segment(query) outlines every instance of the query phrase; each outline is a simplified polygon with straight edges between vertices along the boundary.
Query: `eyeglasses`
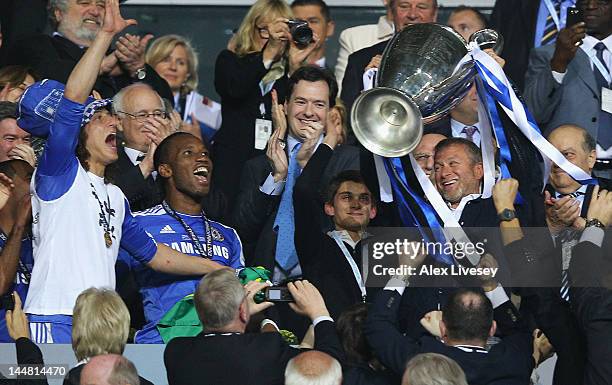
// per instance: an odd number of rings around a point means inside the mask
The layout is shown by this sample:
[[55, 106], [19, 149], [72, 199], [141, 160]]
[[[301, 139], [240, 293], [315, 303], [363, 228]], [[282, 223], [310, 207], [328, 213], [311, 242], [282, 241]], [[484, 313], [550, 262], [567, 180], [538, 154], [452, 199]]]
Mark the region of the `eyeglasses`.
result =
[[262, 39], [267, 39], [271, 36], [267, 27], [257, 27], [256, 25], [256, 28], [259, 34]]
[[133, 114], [126, 112], [122, 111], [118, 111], [116, 112], [124, 114], [135, 120], [142, 123], [149, 117], [155, 117], [165, 119], [167, 119], [168, 115], [165, 111], [156, 111], [149, 113], [144, 112], [140, 112], [137, 114]]

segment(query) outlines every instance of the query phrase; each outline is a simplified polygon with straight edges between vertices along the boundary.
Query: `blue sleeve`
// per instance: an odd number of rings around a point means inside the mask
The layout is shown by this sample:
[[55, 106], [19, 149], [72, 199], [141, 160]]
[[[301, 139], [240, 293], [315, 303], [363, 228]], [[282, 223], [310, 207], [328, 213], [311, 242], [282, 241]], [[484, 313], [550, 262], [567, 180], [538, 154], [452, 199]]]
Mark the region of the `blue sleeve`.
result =
[[242, 245], [239, 237], [236, 231], [232, 229], [233, 238], [232, 253], [230, 265], [233, 269], [239, 269], [244, 268], [244, 259]]
[[55, 114], [54, 121], [51, 125], [46, 145], [37, 168], [35, 179], [36, 192], [41, 199], [48, 201], [56, 199], [66, 193], [74, 181], [78, 168], [78, 160], [75, 153], [81, 126], [82, 119], [85, 106], [62, 97]]
[[115, 266], [116, 282], [118, 283], [123, 281], [127, 277], [128, 273], [132, 270], [132, 263], [133, 259], [128, 252], [124, 249], [120, 247], [119, 252]]
[[124, 220], [122, 226], [122, 234], [120, 246], [132, 256], [141, 263], [146, 264], [152, 260], [157, 251], [157, 245], [153, 239], [144, 229], [132, 215], [127, 198], [125, 201], [125, 211]]

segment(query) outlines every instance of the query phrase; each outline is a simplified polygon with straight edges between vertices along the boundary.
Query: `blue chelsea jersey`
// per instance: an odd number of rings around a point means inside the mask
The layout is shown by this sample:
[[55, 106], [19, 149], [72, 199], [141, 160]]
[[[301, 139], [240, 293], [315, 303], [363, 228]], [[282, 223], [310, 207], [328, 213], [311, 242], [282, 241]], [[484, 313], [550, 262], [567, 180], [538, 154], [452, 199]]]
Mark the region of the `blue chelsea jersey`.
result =
[[[158, 272], [151, 269], [139, 262], [125, 251], [121, 249], [118, 260], [118, 275], [123, 268], [128, 267], [134, 271], [143, 299], [145, 316], [147, 323], [142, 330], [137, 333], [135, 343], [163, 343], [156, 328], [157, 323], [176, 303], [187, 295], [193, 294], [202, 276], [182, 276]], [[162, 206], [158, 205], [150, 209], [133, 214], [136, 220], [155, 241], [163, 243], [177, 251], [189, 255], [200, 256], [188, 233], [181, 223], [167, 213]], [[210, 235], [213, 256], [210, 260], [235, 269], [244, 268], [244, 259], [240, 240], [235, 230], [218, 222], [207, 220], [210, 227]], [[180, 217], [195, 233], [203, 249], [207, 251], [207, 241], [206, 228], [202, 216], [196, 216], [177, 213]]]

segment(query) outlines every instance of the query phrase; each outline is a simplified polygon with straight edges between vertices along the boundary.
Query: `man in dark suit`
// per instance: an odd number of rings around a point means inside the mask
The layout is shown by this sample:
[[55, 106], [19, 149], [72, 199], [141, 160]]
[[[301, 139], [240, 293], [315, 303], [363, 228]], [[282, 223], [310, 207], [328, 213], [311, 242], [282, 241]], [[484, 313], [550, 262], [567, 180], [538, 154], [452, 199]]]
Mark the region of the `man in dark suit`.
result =
[[[332, 74], [315, 66], [305, 66], [296, 71], [289, 80], [289, 98], [285, 105], [286, 113], [285, 117], [280, 106], [276, 105], [275, 130], [268, 143], [266, 156], [259, 156], [247, 162], [242, 177], [239, 195], [231, 224], [238, 232], [242, 241], [247, 265], [261, 265], [274, 272], [274, 281], [281, 281], [286, 278], [300, 275], [299, 265], [293, 242], [293, 224], [289, 221], [293, 221], [293, 186], [297, 177], [323, 139], [324, 130], [339, 130], [338, 122], [328, 124], [328, 114], [335, 101], [337, 86]], [[336, 148], [329, 163], [323, 173], [320, 186], [314, 187], [323, 190], [330, 179], [340, 171], [359, 168], [358, 157], [358, 150], [351, 146], [343, 145]], [[284, 230], [291, 239], [284, 238]], [[289, 131], [285, 141], [285, 131]], [[311, 215], [320, 215], [316, 212]]]
[[[341, 97], [348, 111], [350, 111], [355, 100], [359, 95], [363, 89], [363, 75], [367, 67], [377, 67], [379, 64], [371, 65], [380, 62], [380, 57], [373, 64], [372, 62], [375, 57], [382, 54], [387, 44], [391, 40], [387, 40], [355, 52], [349, 56], [348, 62], [342, 84], [342, 90]], [[438, 5], [436, 0], [389, 0], [389, 4], [392, 14], [396, 33], [400, 31], [407, 25], [411, 24], [436, 22], [437, 17]]]
[[[421, 322], [431, 334], [417, 339], [407, 335], [402, 335], [396, 326], [401, 296], [409, 279], [404, 276], [398, 276], [391, 279], [386, 287], [379, 295], [368, 316], [364, 331], [370, 345], [383, 364], [397, 374], [402, 374], [409, 359], [420, 353], [439, 353], [455, 360], [463, 369], [470, 384], [527, 384], [534, 366], [533, 343], [531, 334], [525, 327], [517, 311], [506, 296], [498, 297], [491, 295], [491, 301], [482, 290], [470, 289], [460, 289], [451, 294], [441, 313], [433, 312], [426, 315]], [[495, 334], [498, 324], [505, 338], [487, 350], [487, 339]]]
[[[51, 36], [40, 34], [19, 37], [8, 49], [4, 56], [5, 64], [19, 64], [32, 67], [43, 78], [49, 78], [65, 84], [73, 68], [93, 41], [104, 19], [104, 1], [79, 2], [75, 0], [59, 1], [51, 1], [51, 8], [56, 26], [56, 32]], [[138, 81], [150, 84], [162, 97], [172, 100], [172, 94], [168, 85], [153, 69], [145, 63], [144, 55], [147, 42], [151, 39], [153, 35], [148, 35], [142, 38], [128, 34], [118, 39], [115, 51], [108, 53], [104, 60], [94, 88], [105, 98], [110, 98], [123, 87]]]
[[[283, 384], [285, 367], [290, 359], [299, 354], [300, 350], [289, 346], [278, 333], [244, 334], [250, 316], [272, 305], [268, 302], [254, 304], [253, 297], [256, 293], [266, 287], [266, 283], [251, 282], [243, 288], [233, 272], [226, 270], [220, 270], [204, 276], [195, 294], [194, 301], [198, 315], [204, 328], [203, 332], [195, 337], [179, 337], [170, 341], [165, 350], [164, 357], [169, 383], [174, 385], [193, 384], [195, 377], [200, 384], [231, 385], [242, 383], [269, 385]], [[287, 286], [295, 302], [290, 304], [293, 310], [308, 317], [313, 323], [315, 335], [315, 349], [328, 354], [342, 363], [343, 353], [335, 329], [334, 322], [330, 317], [322, 297], [314, 285], [306, 281], [297, 281]]]

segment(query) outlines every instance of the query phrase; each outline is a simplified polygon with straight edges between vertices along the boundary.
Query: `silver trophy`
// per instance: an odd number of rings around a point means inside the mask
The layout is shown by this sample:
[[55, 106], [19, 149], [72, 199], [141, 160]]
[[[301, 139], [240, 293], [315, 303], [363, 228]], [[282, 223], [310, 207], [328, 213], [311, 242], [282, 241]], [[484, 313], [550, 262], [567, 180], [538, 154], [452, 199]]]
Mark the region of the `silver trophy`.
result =
[[[412, 151], [419, 143], [423, 132], [423, 124], [431, 123], [443, 117], [457, 104], [461, 101], [471, 87], [476, 71], [473, 60], [468, 60], [459, 65], [468, 51], [468, 46], [464, 39], [450, 27], [437, 24], [414, 24], [406, 27], [392, 38], [385, 50], [378, 73], [376, 87], [362, 93], [356, 100], [351, 111], [351, 120], [354, 133], [363, 146], [374, 153], [386, 157], [397, 157], [405, 155]], [[487, 43], [491, 40], [487, 34]]]

